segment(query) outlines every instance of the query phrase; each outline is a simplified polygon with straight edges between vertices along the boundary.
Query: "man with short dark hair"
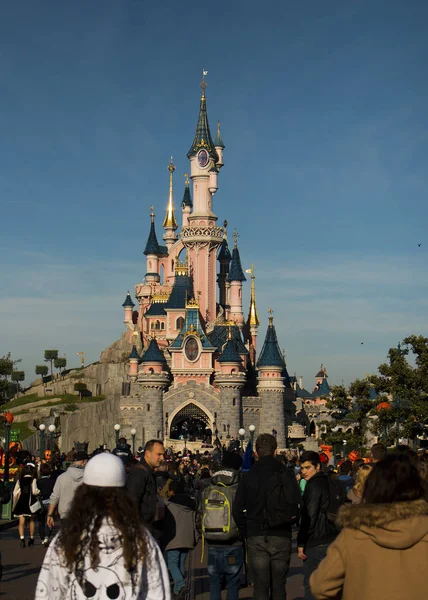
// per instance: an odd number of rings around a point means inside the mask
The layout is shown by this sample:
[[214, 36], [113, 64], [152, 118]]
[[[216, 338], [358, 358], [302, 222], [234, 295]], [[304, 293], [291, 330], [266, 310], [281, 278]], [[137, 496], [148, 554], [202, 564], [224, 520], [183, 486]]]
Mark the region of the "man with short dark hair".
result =
[[303, 496], [303, 501], [301, 515], [301, 524], [297, 539], [298, 547], [298, 557], [304, 561], [303, 566], [305, 595], [304, 600], [313, 600], [309, 584], [309, 577], [326, 555], [329, 544], [334, 540], [338, 532], [335, 525], [328, 518], [328, 511], [330, 500], [330, 489], [328, 476], [321, 471], [321, 464], [319, 454], [313, 451], [304, 451], [300, 458], [301, 475], [307, 482]]
[[371, 455], [372, 463], [376, 463], [379, 462], [384, 459], [387, 453], [387, 451], [386, 446], [381, 442], [379, 442], [374, 444], [371, 448]]
[[155, 520], [157, 504], [157, 487], [154, 473], [155, 469], [159, 468], [164, 459], [164, 447], [162, 441], [158, 440], [151, 440], [146, 443], [143, 456], [139, 464], [137, 464], [129, 471], [126, 483], [126, 487], [135, 498], [139, 507], [142, 518], [148, 525], [152, 525]]
[[[286, 600], [286, 581], [291, 555], [291, 534], [293, 517], [297, 517], [300, 492], [293, 471], [282, 466], [276, 458], [277, 448], [276, 438], [269, 434], [261, 434], [256, 440], [255, 453], [258, 460], [251, 469], [243, 474], [236, 494], [233, 515], [238, 528], [247, 539], [248, 557], [249, 564], [254, 580], [254, 595], [257, 600]], [[272, 523], [272, 497], [286, 498], [280, 510], [274, 510], [278, 522]]]

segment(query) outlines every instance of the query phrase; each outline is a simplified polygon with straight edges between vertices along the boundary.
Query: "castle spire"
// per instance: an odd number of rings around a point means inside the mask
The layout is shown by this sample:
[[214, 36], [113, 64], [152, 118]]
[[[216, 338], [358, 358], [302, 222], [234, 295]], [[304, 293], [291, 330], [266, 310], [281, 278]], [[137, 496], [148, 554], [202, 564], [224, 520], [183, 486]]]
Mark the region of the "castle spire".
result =
[[161, 254], [161, 251], [158, 242], [155, 230], [155, 222], [154, 224], [155, 218], [154, 208], [152, 205], [150, 208], [151, 226], [148, 238], [146, 244], [144, 252], [144, 256], [152, 255], [156, 255]]
[[216, 147], [223, 149], [225, 148], [225, 146], [222, 139], [220, 128], [220, 121], [218, 121], [217, 124], [217, 129], [216, 138], [214, 143]]
[[166, 229], [170, 229], [174, 231], [178, 228], [175, 216], [174, 207], [173, 184], [173, 174], [176, 169], [173, 163], [172, 155], [168, 166], [169, 176], [169, 195], [168, 202], [165, 219], [164, 218], [163, 227]]
[[263, 347], [257, 362], [257, 367], [279, 367], [285, 370], [285, 365], [284, 358], [279, 347], [275, 328], [273, 324], [273, 313], [272, 309], [269, 309], [269, 323]]
[[258, 327], [260, 323], [258, 316], [256, 305], [255, 288], [255, 282], [254, 263], [251, 268], [245, 272], [251, 274], [251, 289], [250, 306], [247, 324], [251, 327]]
[[205, 92], [207, 85], [205, 81], [205, 76], [207, 75], [208, 71], [203, 70], [203, 78], [200, 86], [202, 91], [200, 103], [200, 108], [195, 137], [191, 147], [187, 155], [189, 159], [196, 155], [200, 149], [205, 149], [213, 160], [215, 165], [217, 163], [219, 158], [213, 141], [211, 135], [208, 121], [207, 112]]
[[190, 190], [190, 183], [188, 173], [184, 174], [185, 180], [185, 189], [182, 202], [182, 208], [188, 207], [192, 208], [193, 205], [192, 202]]

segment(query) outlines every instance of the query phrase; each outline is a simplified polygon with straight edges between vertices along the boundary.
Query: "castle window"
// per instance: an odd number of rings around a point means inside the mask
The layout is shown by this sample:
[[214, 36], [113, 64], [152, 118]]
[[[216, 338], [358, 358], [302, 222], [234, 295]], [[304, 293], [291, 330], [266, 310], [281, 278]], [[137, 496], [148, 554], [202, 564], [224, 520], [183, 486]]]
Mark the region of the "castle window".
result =
[[236, 398], [233, 398], [232, 402], [233, 406], [236, 406]]
[[226, 426], [227, 425], [223, 424], [223, 432], [226, 432]]
[[181, 331], [182, 327], [183, 329], [184, 323], [185, 321], [183, 317], [178, 317], [176, 321], [176, 329]]
[[161, 329], [164, 330], [165, 328], [165, 323], [163, 322], [161, 322]]
[[242, 296], [242, 290], [240, 287], [238, 290], [238, 297], [241, 298]]
[[150, 412], [150, 404], [147, 404], [147, 412]]
[[159, 440], [160, 436], [160, 430], [158, 430], [157, 433], [157, 437]]

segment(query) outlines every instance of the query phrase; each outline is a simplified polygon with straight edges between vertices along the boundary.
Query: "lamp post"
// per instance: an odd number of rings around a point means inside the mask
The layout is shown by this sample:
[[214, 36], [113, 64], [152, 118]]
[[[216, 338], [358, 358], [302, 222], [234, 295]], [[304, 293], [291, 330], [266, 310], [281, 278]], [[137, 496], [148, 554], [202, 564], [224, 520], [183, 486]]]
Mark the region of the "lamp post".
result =
[[135, 454], [135, 445], [136, 429], [134, 428], [132, 428], [130, 434], [131, 432], [132, 440], [132, 452], [134, 456]]
[[251, 424], [249, 427], [250, 434], [250, 438], [252, 449], [254, 446], [254, 439], [255, 425]]
[[116, 445], [117, 446], [118, 446], [119, 440], [119, 436], [120, 428], [121, 428], [120, 424], [116, 423], [114, 426], [115, 433]]
[[44, 459], [45, 443], [45, 432], [46, 426], [42, 422], [39, 426], [40, 442], [40, 459]]
[[240, 428], [238, 432], [238, 433], [240, 437], [241, 448], [243, 451], [243, 445], [245, 434], [245, 430], [244, 428]]
[[4, 449], [5, 453], [4, 476], [4, 483], [7, 483], [9, 480], [9, 455], [10, 433], [11, 425], [14, 418], [12, 413], [8, 412], [4, 414], [5, 440], [5, 447]]
[[49, 444], [50, 448], [48, 448], [52, 451], [53, 450], [55, 434], [56, 428], [54, 424], [52, 424], [48, 426], [49, 436]]

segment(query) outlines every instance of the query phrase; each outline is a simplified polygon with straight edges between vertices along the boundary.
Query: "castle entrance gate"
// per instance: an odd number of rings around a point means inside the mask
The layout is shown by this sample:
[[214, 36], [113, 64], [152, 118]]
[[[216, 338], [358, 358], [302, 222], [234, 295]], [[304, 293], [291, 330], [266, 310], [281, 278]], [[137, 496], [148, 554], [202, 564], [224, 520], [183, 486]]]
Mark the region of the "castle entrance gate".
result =
[[207, 414], [198, 406], [190, 402], [183, 407], [174, 417], [171, 423], [169, 434], [170, 439], [185, 440], [190, 442], [197, 441], [201, 441], [205, 443], [211, 443], [212, 439], [212, 431], [210, 428], [210, 420]]

